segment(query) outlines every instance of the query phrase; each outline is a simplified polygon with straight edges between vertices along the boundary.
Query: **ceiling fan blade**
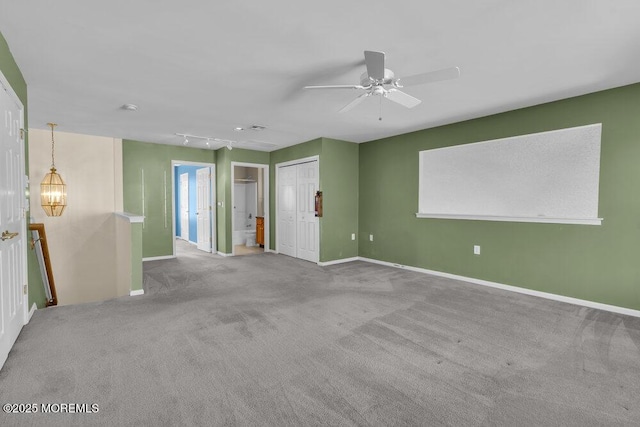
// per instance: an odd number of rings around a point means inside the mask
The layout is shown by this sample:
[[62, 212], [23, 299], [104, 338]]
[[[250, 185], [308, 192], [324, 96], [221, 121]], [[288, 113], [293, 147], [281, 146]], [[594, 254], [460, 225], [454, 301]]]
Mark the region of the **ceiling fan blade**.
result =
[[360, 85], [315, 85], [313, 86], [305, 86], [304, 89], [364, 89], [366, 88]]
[[440, 81], [458, 78], [460, 75], [460, 69], [457, 67], [448, 68], [419, 74], [411, 76], [400, 78], [398, 82], [399, 87], [403, 87], [423, 84]]
[[390, 89], [386, 94], [386, 98], [392, 101], [404, 106], [408, 108], [412, 108], [420, 104], [422, 101], [416, 98], [396, 89]]
[[370, 79], [377, 80], [384, 80], [384, 68], [385, 56], [384, 52], [368, 51], [364, 51], [365, 61], [368, 75]]
[[364, 93], [356, 98], [348, 104], [338, 111], [341, 113], [346, 112], [350, 110], [362, 102], [365, 98], [369, 96], [369, 93]]

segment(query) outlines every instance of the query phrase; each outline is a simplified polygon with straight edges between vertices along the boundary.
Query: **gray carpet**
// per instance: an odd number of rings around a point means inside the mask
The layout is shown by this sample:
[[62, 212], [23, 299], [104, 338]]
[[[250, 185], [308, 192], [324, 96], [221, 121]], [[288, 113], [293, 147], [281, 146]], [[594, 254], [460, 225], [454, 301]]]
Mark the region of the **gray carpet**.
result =
[[640, 319], [361, 262], [324, 267], [272, 253], [221, 259], [183, 246], [180, 259], [144, 263], [145, 295], [103, 302], [38, 310], [20, 335], [0, 375], [0, 403], [98, 403], [100, 412], [88, 414], [0, 414], [0, 425], [292, 425], [418, 425], [422, 426], [531, 425], [541, 426], [640, 425]]

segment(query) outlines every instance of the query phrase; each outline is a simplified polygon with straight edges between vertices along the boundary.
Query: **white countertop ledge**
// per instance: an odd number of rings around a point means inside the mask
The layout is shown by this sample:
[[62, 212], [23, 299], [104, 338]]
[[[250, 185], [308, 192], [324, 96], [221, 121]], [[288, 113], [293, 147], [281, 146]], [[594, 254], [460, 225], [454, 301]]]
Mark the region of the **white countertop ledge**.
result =
[[128, 220], [131, 223], [143, 223], [144, 221], [145, 216], [126, 212], [115, 212], [115, 216], [116, 215], [123, 218]]

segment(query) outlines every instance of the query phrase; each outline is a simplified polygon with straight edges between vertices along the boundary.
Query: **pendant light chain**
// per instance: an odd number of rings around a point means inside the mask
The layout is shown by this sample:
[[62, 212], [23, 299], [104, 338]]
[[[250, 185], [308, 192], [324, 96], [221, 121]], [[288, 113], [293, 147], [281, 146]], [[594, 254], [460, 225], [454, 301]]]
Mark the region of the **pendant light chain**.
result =
[[55, 169], [54, 147], [54, 127], [57, 125], [54, 123], [48, 123], [48, 124], [51, 128], [51, 137], [52, 153], [51, 158], [52, 156], [52, 165], [51, 167]]

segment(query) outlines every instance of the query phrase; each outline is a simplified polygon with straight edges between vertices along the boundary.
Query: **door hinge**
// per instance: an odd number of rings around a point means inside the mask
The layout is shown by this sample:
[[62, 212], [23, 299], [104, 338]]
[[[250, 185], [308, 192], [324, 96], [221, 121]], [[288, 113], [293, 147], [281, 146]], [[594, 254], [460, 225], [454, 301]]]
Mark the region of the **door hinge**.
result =
[[23, 294], [26, 295], [27, 295], [28, 291], [28, 285], [26, 284], [24, 285], [23, 286]]
[[24, 140], [24, 137], [25, 131], [22, 127], [20, 130], [20, 139], [23, 140]]

